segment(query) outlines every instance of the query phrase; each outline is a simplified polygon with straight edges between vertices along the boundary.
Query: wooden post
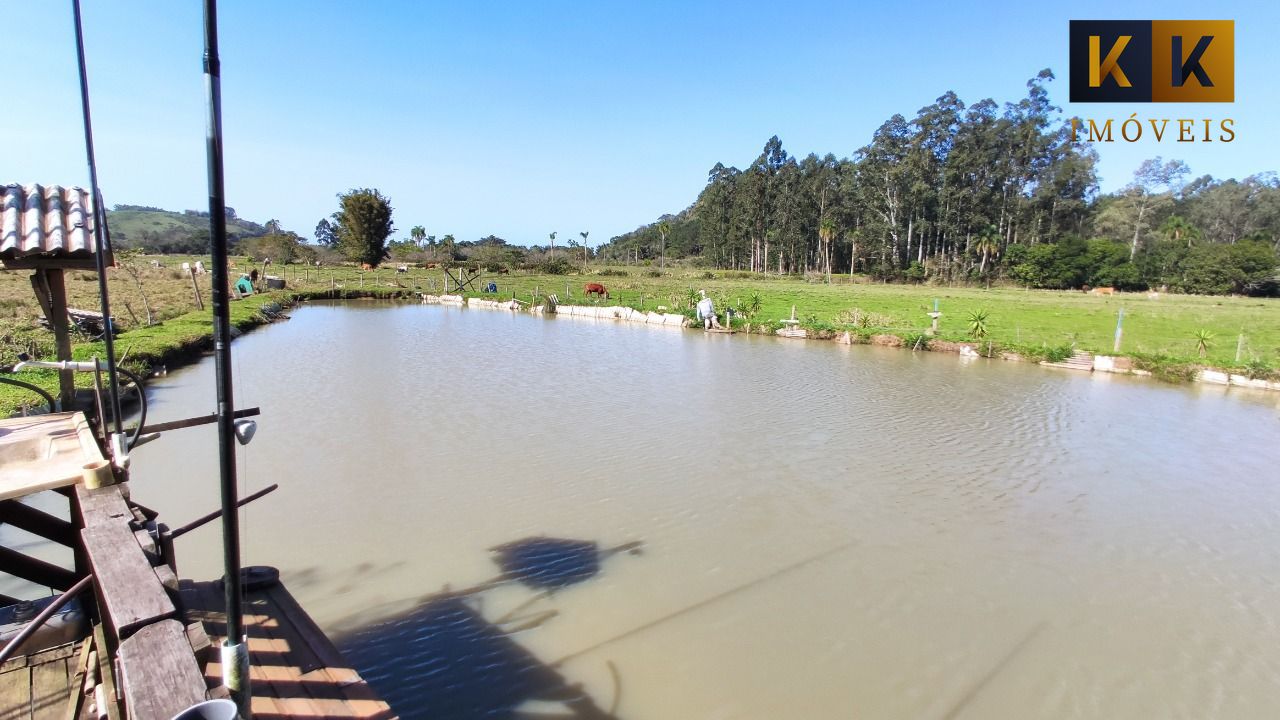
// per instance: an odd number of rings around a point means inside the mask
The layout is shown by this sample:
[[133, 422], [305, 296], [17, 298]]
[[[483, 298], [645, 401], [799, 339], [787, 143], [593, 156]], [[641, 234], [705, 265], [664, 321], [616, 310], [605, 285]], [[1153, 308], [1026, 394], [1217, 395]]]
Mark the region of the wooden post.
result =
[[193, 290], [198, 311], [203, 311], [204, 307], [194, 270], [189, 273], [192, 282]]
[[[37, 271], [44, 276], [44, 284], [48, 291], [50, 319], [55, 335], [56, 356], [59, 361], [68, 361], [72, 359], [64, 271], [59, 268], [50, 268]], [[63, 410], [73, 409], [75, 395], [74, 372], [70, 370], [60, 370], [59, 375], [60, 398]]]

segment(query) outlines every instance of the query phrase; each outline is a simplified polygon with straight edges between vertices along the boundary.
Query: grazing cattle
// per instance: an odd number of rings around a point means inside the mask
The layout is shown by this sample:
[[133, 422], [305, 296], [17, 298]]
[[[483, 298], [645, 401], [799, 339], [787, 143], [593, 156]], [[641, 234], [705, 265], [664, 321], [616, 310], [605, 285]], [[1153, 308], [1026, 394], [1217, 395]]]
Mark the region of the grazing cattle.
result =
[[361, 263], [361, 270], [364, 271], [368, 271], [373, 269], [372, 265], [368, 263]]
[[1096, 287], [1089, 291], [1090, 294], [1101, 295], [1114, 295], [1115, 291], [1115, 287]]
[[197, 261], [194, 266], [194, 270], [195, 274], [205, 274], [206, 271], [202, 261]]
[[151, 267], [156, 268], [160, 268], [164, 266], [157, 260], [151, 260], [150, 263]]
[[1084, 293], [1089, 293], [1092, 289], [1091, 285], [1085, 284], [1081, 286], [1081, 291]]
[[397, 267], [396, 273], [407, 273], [408, 270], [407, 265], [402, 264]]
[[510, 272], [509, 268], [504, 267], [500, 267], [496, 272], [499, 274], [509, 274]]
[[584, 285], [584, 294], [587, 296], [603, 297], [608, 300], [609, 296], [606, 288], [602, 284], [596, 283], [588, 283]]
[[190, 262], [183, 262], [181, 266], [181, 270], [186, 274], [190, 274], [192, 269]]

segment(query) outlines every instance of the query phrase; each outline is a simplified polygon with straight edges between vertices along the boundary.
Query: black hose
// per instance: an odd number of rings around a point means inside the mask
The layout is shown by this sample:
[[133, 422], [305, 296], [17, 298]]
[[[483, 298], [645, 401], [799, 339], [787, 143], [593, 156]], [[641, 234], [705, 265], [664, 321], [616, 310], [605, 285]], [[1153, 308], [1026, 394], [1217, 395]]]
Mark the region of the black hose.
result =
[[141, 380], [135, 374], [121, 366], [117, 366], [117, 371], [126, 376], [134, 383], [137, 388], [140, 406], [138, 423], [132, 435], [129, 437], [126, 449], [132, 449], [137, 442], [143, 431], [146, 419], [148, 406], [144, 388]]
[[22, 381], [0, 376], [0, 383], [7, 384], [23, 388], [29, 390], [38, 394], [46, 400], [52, 413], [57, 407], [54, 399], [51, 394], [42, 388], [33, 384]]

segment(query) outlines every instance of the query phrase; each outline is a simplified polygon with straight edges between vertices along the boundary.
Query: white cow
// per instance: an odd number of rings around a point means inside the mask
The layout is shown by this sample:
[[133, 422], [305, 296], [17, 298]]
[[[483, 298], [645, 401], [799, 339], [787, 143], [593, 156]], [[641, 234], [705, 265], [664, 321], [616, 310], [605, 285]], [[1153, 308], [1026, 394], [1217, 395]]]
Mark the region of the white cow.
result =
[[205, 274], [205, 268], [202, 261], [196, 261], [194, 269], [196, 274]]

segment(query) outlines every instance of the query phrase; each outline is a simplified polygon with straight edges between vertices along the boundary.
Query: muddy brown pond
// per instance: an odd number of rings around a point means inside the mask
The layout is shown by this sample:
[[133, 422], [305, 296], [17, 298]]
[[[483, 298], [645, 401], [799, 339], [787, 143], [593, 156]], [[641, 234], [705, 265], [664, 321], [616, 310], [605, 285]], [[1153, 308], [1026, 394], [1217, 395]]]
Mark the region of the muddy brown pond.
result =
[[[300, 307], [291, 319], [235, 341], [236, 406], [262, 408], [257, 437], [239, 453], [243, 493], [277, 482], [282, 488], [244, 512], [244, 562], [278, 566], [288, 587], [404, 717], [753, 718], [1272, 718], [1280, 708], [1280, 398], [1262, 393], [1182, 386], [937, 354], [430, 306], [354, 303]], [[208, 427], [173, 432], [134, 453], [134, 495], [175, 525], [218, 507], [215, 432]], [[157, 379], [151, 387], [151, 421], [173, 420], [214, 410], [211, 360]], [[217, 577], [221, 562], [217, 523], [179, 540], [180, 571], [188, 577]]]

